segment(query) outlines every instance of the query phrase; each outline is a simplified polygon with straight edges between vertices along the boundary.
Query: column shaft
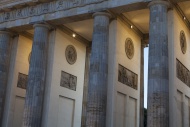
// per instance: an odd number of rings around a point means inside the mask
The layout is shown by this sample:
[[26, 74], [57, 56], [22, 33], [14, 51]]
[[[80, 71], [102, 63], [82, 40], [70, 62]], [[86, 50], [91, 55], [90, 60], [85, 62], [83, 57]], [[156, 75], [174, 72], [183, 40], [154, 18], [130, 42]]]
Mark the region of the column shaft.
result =
[[9, 67], [10, 52], [11, 46], [10, 40], [11, 38], [10, 34], [8, 32], [0, 31], [0, 127], [2, 124], [3, 115], [4, 109], [5, 97], [6, 93], [7, 83]]
[[109, 14], [99, 12], [101, 13], [95, 13], [94, 16], [94, 26], [93, 35], [92, 48], [90, 62], [90, 75], [89, 79], [88, 96], [87, 112], [86, 127], [105, 127], [106, 125], [106, 113], [107, 93], [107, 84], [108, 64], [108, 54], [109, 26]]
[[159, 0], [155, 0], [149, 4], [150, 10], [150, 21], [149, 42], [149, 58], [148, 79], [148, 122], [147, 120], [148, 127], [168, 127], [169, 125], [169, 79], [168, 58], [168, 41], [167, 20], [167, 13], [168, 3], [164, 1]]
[[140, 67], [141, 71], [140, 80], [140, 127], [144, 127], [144, 49], [145, 45], [143, 41], [141, 43], [141, 63]]
[[48, 38], [48, 33], [49, 29], [48, 26], [40, 24], [35, 24], [37, 25], [34, 25], [35, 30], [34, 33], [34, 38], [33, 42], [31, 58], [30, 62], [29, 73], [27, 88], [26, 93], [26, 97], [24, 111], [23, 127], [41, 127], [41, 122], [43, 103], [44, 90], [46, 67], [47, 50]]

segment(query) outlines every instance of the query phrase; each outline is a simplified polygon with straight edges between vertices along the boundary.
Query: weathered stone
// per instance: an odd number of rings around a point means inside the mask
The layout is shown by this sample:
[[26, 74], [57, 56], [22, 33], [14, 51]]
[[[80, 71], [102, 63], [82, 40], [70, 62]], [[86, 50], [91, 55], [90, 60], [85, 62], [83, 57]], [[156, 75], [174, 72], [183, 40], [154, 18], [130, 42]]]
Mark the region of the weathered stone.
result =
[[3, 115], [5, 99], [7, 83], [9, 67], [10, 51], [11, 48], [10, 39], [11, 38], [10, 33], [4, 31], [0, 31], [0, 127], [2, 124]]
[[167, 20], [167, 14], [168, 2], [163, 1], [159, 0], [155, 0], [149, 4], [150, 8], [150, 21], [149, 42], [149, 59], [148, 80], [148, 122], [147, 120], [148, 127], [168, 127], [169, 125], [169, 79], [168, 58], [168, 41]]
[[44, 87], [45, 79], [46, 67], [47, 47], [49, 26], [42, 24], [37, 24], [33, 26], [35, 27], [34, 37], [33, 43], [29, 71], [28, 82], [27, 86], [26, 95], [25, 105], [24, 112], [23, 127], [41, 127], [41, 122], [43, 103]]
[[108, 37], [109, 31], [109, 21], [110, 15], [107, 13], [98, 12], [93, 15], [94, 17], [94, 27], [93, 34], [92, 49], [90, 61], [90, 73], [88, 91], [87, 115], [86, 123], [86, 127], [105, 127], [106, 125], [106, 113], [107, 93], [107, 84], [108, 64], [108, 41], [109, 35]]
[[141, 70], [140, 75], [141, 73], [140, 78], [140, 127], [144, 127], [144, 51], [145, 45], [143, 41], [141, 43], [141, 64], [140, 68]]

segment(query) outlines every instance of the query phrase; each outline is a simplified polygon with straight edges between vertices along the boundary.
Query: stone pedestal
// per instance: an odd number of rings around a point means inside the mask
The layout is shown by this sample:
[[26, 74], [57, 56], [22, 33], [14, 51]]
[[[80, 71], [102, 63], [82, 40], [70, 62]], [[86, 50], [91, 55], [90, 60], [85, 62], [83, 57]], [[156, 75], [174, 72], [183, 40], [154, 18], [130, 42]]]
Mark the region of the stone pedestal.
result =
[[167, 20], [167, 10], [169, 5], [168, 2], [159, 0], [155, 0], [149, 4], [150, 10], [150, 21], [149, 42], [149, 58], [148, 79], [148, 119], [147, 121], [148, 127], [169, 127], [169, 79], [168, 58], [168, 41]]
[[23, 121], [23, 127], [41, 127], [43, 102], [45, 80], [46, 66], [47, 51], [48, 37], [49, 26], [42, 24], [37, 24], [35, 25], [34, 26], [35, 29], [34, 34], [34, 38], [32, 48], [32, 52], [30, 62], [29, 73], [28, 82], [27, 86], [25, 103]]
[[9, 67], [10, 52], [11, 48], [11, 43], [10, 41], [11, 37], [10, 33], [4, 31], [0, 31], [0, 126], [2, 126], [2, 122], [4, 109], [5, 97], [6, 93], [7, 83]]
[[108, 63], [108, 50], [109, 30], [109, 20], [110, 16], [108, 13], [98, 12], [93, 15], [94, 19], [94, 26], [93, 35], [92, 48], [90, 62], [90, 73], [88, 91], [87, 113], [86, 126], [87, 127], [106, 127], [106, 113], [107, 93], [107, 83]]

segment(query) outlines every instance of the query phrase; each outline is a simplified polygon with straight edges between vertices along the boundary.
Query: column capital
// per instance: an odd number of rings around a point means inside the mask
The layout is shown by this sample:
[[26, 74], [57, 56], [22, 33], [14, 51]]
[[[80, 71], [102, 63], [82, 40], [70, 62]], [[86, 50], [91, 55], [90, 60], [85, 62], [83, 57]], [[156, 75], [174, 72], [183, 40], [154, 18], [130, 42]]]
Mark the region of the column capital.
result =
[[107, 18], [111, 18], [112, 17], [110, 13], [104, 12], [97, 12], [93, 14], [92, 17], [95, 18], [93, 17], [103, 15], [109, 17]]
[[165, 5], [169, 8], [170, 7], [170, 3], [168, 1], [160, 0], [154, 0], [152, 1], [148, 4], [148, 6], [149, 8], [154, 5], [159, 5], [157, 4]]
[[52, 27], [46, 24], [35, 24], [33, 25], [34, 29], [36, 27], [44, 27], [48, 29], [52, 29], [50, 28]]

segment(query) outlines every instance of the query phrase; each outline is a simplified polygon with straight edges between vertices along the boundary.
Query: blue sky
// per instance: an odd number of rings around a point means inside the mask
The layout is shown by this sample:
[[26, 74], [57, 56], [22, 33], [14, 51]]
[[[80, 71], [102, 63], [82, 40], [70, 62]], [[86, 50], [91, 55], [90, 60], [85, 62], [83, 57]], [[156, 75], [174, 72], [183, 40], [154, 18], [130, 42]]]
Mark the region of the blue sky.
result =
[[144, 49], [144, 107], [147, 108], [147, 89], [148, 81], [147, 83], [148, 77], [148, 54], [149, 48], [148, 47]]

